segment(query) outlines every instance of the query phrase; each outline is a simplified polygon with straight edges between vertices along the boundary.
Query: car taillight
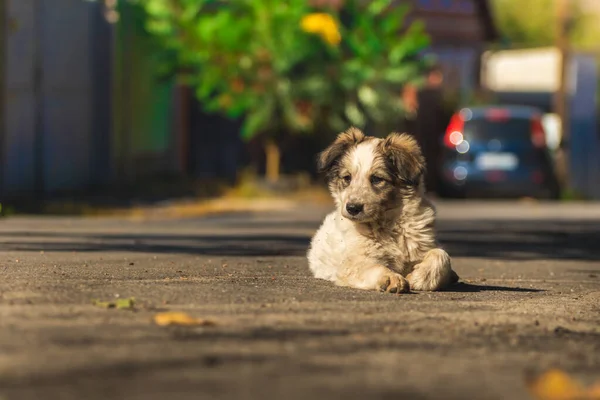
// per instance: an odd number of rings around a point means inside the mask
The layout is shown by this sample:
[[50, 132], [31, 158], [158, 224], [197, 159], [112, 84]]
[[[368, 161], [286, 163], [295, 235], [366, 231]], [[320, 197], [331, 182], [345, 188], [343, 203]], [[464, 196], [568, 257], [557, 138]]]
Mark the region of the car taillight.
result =
[[534, 146], [538, 148], [545, 148], [546, 144], [545, 132], [541, 121], [538, 117], [534, 117], [531, 122], [531, 139]]
[[443, 142], [446, 147], [453, 149], [459, 144], [463, 141], [464, 120], [462, 118], [459, 114], [454, 114], [451, 119], [446, 131]]

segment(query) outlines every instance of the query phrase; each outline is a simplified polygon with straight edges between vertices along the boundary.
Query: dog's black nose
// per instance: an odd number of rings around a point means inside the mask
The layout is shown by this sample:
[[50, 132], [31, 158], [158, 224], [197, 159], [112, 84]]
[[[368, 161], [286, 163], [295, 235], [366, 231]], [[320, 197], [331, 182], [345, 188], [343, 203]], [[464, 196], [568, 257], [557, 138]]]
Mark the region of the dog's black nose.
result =
[[346, 209], [349, 214], [353, 216], [355, 216], [359, 214], [359, 213], [363, 211], [364, 205], [362, 204], [353, 203], [349, 203], [346, 205]]

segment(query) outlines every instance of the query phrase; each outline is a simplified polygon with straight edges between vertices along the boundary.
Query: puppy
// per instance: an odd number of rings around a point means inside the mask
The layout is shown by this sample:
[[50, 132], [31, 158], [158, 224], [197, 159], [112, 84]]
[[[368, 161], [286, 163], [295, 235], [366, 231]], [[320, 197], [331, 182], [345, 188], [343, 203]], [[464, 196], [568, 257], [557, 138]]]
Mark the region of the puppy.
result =
[[438, 246], [434, 230], [435, 212], [434, 207], [424, 196], [423, 174], [425, 169], [425, 161], [415, 140], [410, 135], [393, 133], [384, 139], [366, 136], [358, 129], [352, 128], [343, 133], [325, 150], [318, 156], [318, 168], [326, 177], [330, 191], [335, 202], [336, 210], [328, 215], [312, 240], [308, 254], [309, 267], [316, 278], [328, 280], [340, 286], [397, 293], [413, 290], [433, 291], [442, 289], [458, 281], [458, 275], [452, 270], [450, 256]]

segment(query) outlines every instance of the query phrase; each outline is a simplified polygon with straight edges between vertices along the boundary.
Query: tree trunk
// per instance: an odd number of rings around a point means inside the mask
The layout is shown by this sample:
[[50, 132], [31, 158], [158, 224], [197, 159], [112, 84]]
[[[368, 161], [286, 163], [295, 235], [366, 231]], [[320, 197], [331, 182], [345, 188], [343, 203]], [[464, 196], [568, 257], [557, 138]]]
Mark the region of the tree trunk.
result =
[[278, 182], [280, 174], [280, 164], [281, 158], [279, 146], [272, 140], [268, 140], [265, 145], [266, 165], [266, 178], [270, 183], [274, 183]]

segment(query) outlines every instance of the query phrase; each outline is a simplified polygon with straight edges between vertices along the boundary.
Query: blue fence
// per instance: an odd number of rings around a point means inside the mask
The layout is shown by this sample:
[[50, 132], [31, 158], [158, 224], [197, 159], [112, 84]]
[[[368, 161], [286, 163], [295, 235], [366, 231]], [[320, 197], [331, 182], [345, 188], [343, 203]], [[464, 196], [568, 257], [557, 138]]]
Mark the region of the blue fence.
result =
[[101, 14], [98, 3], [78, 0], [8, 0], [5, 4], [5, 16], [6, 36], [0, 38], [5, 41], [4, 107], [2, 167], [2, 192], [4, 196], [14, 196], [34, 193], [38, 195], [48, 192], [83, 188], [107, 175], [110, 162], [106, 156], [106, 136], [109, 132], [101, 121], [108, 121], [108, 88], [110, 80], [102, 78], [107, 72], [111, 60], [107, 45], [110, 36], [105, 24], [100, 23]]

